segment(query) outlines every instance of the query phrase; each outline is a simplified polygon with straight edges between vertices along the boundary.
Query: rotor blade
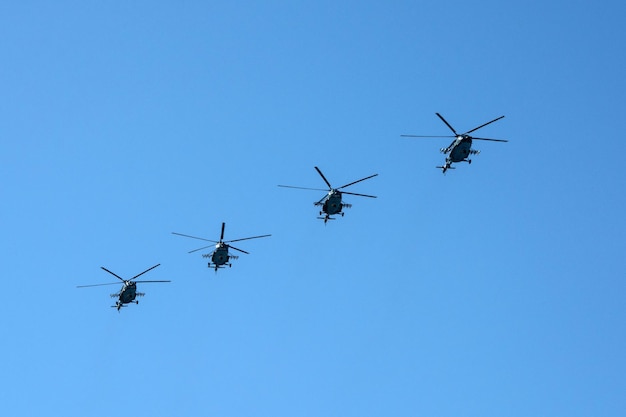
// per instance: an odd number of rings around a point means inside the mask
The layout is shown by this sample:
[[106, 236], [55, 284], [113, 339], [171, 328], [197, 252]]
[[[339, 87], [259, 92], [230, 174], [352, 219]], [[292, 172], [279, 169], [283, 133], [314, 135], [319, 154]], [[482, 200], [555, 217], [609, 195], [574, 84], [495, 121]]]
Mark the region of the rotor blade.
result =
[[458, 134], [450, 124], [438, 113], [435, 114], [449, 127], [449, 129], [456, 135], [454, 136], [458, 136]]
[[115, 282], [111, 283], [96, 284], [90, 285], [83, 285], [77, 286], [77, 288], [94, 287], [98, 286], [113, 285], [120, 285], [120, 283], [118, 282]]
[[356, 193], [348, 192], [342, 192], [343, 194], [347, 194], [351, 195], [367, 197], [372, 198], [377, 198], [377, 196], [368, 195]]
[[223, 221], [222, 224], [220, 239], [220, 242], [223, 241], [224, 234], [225, 228], [225, 224]]
[[406, 137], [425, 138], [454, 138], [457, 136], [447, 135], [443, 136], [439, 135], [399, 135], [402, 137]]
[[133, 280], [149, 271], [161, 265], [159, 264], [158, 264], [151, 267], [137, 275], [131, 278], [129, 281]]
[[138, 281], [135, 281], [135, 283], [163, 283], [172, 282], [169, 280], [142, 280]]
[[374, 177], [378, 175], [379, 174], [375, 174], [370, 176], [369, 176], [350, 183], [337, 188], [338, 189], [346, 188], [347, 187], [357, 183]]
[[488, 122], [473, 129], [466, 132], [464, 133], [467, 134], [468, 134], [494, 122], [499, 120], [505, 117], [504, 115]]
[[329, 191], [325, 189], [312, 188], [304, 187], [300, 187], [284, 185], [277, 185], [280, 187], [287, 188], [302, 189], [307, 190], [324, 191]]
[[192, 236], [179, 233], [173, 232], [171, 233], [173, 234], [185, 237], [201, 240], [210, 242], [214, 243], [218, 243], [219, 242], [215, 241], [199, 237]]
[[124, 282], [125, 280], [116, 274], [109, 270], [104, 267], [101, 267], [101, 269], [102, 269], [118, 278], [119, 279]]
[[237, 239], [226, 241], [223, 243], [227, 243], [240, 241], [252, 239], [267, 237], [271, 236], [271, 234], [265, 234], [267, 235], [263, 235], [251, 237]]
[[189, 253], [193, 253], [210, 247], [214, 247], [214, 245], [208, 245], [210, 246], [206, 246], [187, 252]]
[[332, 187], [331, 185], [322, 173], [320, 169], [316, 166], [314, 167], [322, 178], [329, 188], [330, 189], [332, 189]]
[[481, 140], [491, 141], [500, 142], [508, 142], [508, 140], [497, 139], [483, 138], [472, 137], [472, 139]]
[[229, 248], [232, 249], [233, 249], [246, 254], [249, 254], [249, 252], [245, 251], [229, 245]]

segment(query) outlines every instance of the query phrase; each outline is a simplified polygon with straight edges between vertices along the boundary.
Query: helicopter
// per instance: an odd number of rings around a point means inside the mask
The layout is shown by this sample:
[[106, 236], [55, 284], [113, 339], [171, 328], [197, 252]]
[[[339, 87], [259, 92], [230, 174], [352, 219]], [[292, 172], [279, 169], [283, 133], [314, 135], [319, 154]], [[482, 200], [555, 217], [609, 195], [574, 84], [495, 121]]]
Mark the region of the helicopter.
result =
[[410, 135], [400, 135], [404, 137], [433, 138], [434, 137], [454, 137], [453, 141], [448, 147], [439, 149], [441, 152], [448, 155], [443, 166], [438, 166], [435, 168], [440, 168], [444, 174], [449, 169], [456, 169], [450, 165], [453, 163], [464, 162], [471, 164], [472, 160], [467, 158], [470, 155], [476, 155], [480, 153], [480, 151], [471, 148], [472, 144], [472, 140], [481, 140], [499, 142], [508, 142], [508, 140], [473, 137], [469, 135], [471, 133], [505, 117], [506, 116], [501, 116], [495, 119], [481, 125], [462, 134], [458, 134], [455, 130], [439, 113], [435, 113], [446, 125], [454, 134], [454, 136], [432, 136]]
[[[271, 236], [270, 234], [237, 239], [225, 241], [224, 240], [225, 223], [223, 221], [222, 225], [220, 239], [219, 241], [215, 241], [199, 237], [182, 234], [180, 233], [172, 232], [172, 234], [195, 239], [211, 242], [215, 244], [215, 249], [212, 253], [202, 255], [203, 258], [212, 258], [208, 263], [209, 268], [214, 267], [215, 271], [227, 265], [232, 268], [232, 264], [228, 261], [231, 259], [238, 259], [238, 256], [229, 253], [229, 248], [246, 254], [250, 253], [230, 245], [231, 242], [234, 242]], [[191, 253], [211, 247], [214, 245], [209, 245], [187, 252]]]
[[328, 220], [335, 220], [331, 215], [339, 214], [343, 217], [344, 215], [343, 208], [351, 208], [352, 204], [343, 203], [342, 196], [344, 194], [367, 197], [372, 198], [376, 198], [376, 196], [369, 195], [350, 192], [340, 190], [362, 181], [372, 178], [379, 174], [375, 174], [358, 180], [334, 189], [318, 167], [316, 165], [314, 168], [322, 178], [328, 187], [328, 190], [315, 188], [299, 187], [284, 185], [277, 185], [280, 187], [300, 189], [321, 191], [325, 191], [328, 193], [321, 199], [313, 204], [316, 206], [321, 206], [318, 219], [323, 219], [325, 224], [326, 224]]
[[[113, 272], [104, 267], [100, 268], [111, 274], [123, 282], [123, 287], [119, 292], [111, 295], [113, 298], [117, 297], [118, 299], [115, 306], [110, 306], [113, 308], [117, 308], [118, 313], [122, 307], [126, 307], [126, 304], [134, 303], [137, 304], [136, 296], [144, 296], [146, 294], [137, 292], [137, 283], [155, 283], [172, 282], [168, 280], [152, 280], [148, 281], [144, 280], [140, 281], [133, 281], [137, 278], [147, 272], [159, 266], [161, 264], [157, 264], [128, 280], [125, 280]], [[93, 287], [98, 286], [119, 284], [118, 282], [109, 283], [77, 286], [77, 288]]]

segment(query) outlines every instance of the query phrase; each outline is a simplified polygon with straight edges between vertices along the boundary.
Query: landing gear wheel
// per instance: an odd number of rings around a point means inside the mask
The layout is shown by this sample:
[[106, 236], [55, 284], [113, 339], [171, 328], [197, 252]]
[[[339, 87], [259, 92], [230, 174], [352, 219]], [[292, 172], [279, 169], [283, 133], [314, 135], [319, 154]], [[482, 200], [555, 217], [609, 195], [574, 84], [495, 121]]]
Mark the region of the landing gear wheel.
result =
[[468, 163], [471, 164], [472, 162], [471, 158], [470, 160], [469, 158]]

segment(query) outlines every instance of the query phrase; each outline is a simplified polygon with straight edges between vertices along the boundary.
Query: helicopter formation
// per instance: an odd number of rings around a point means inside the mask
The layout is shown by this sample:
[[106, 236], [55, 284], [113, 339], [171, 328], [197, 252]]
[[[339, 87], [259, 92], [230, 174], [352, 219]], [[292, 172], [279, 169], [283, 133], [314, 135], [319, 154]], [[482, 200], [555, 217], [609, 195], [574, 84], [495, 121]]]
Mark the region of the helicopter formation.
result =
[[[447, 156], [443, 165], [437, 167], [445, 174], [448, 169], [456, 169], [452, 165], [453, 163], [466, 162], [471, 163], [470, 155], [478, 155], [480, 151], [472, 148], [472, 140], [478, 140], [498, 142], [507, 142], [509, 140], [475, 137], [469, 135], [474, 132], [505, 117], [501, 116], [463, 133], [459, 134], [441, 114], [435, 113], [454, 135], [439, 136], [435, 135], [401, 135], [401, 137], [418, 138], [454, 138], [448, 147], [439, 150]], [[325, 225], [329, 220], [335, 220], [334, 214], [344, 216], [343, 208], [351, 208], [352, 204], [343, 202], [343, 196], [347, 195], [371, 198], [378, 198], [373, 195], [351, 192], [343, 190], [348, 187], [377, 176], [377, 173], [348, 183], [339, 187], [333, 187], [319, 168], [315, 166], [314, 168], [329, 189], [314, 188], [286, 185], [278, 185], [278, 187], [307, 190], [322, 191], [327, 194], [313, 204], [320, 209], [318, 219], [323, 220]], [[208, 267], [214, 269], [216, 273], [219, 269], [232, 266], [231, 259], [235, 260], [239, 257], [231, 253], [230, 249], [246, 254], [250, 253], [231, 245], [235, 242], [270, 237], [270, 234], [228, 240], [224, 241], [225, 223], [222, 222], [220, 237], [218, 241], [180, 233], [171, 232], [175, 235], [212, 243], [190, 251], [187, 253], [194, 253], [214, 246], [213, 252], [202, 254], [202, 258], [209, 258]], [[116, 304], [112, 308], [119, 310], [131, 303], [138, 304], [137, 298], [146, 294], [137, 291], [137, 283], [167, 283], [171, 280], [137, 280], [135, 279], [161, 265], [157, 264], [127, 280], [104, 267], [100, 268], [122, 281], [122, 288], [117, 293], [111, 294], [111, 298], [117, 298]], [[119, 284], [119, 282], [97, 284], [81, 285], [76, 288], [94, 287]]]
[[[246, 254], [250, 253], [229, 244], [235, 242], [252, 239], [267, 237], [271, 236], [270, 234], [224, 241], [225, 224], [223, 221], [219, 241], [215, 241], [203, 238], [172, 232], [173, 234], [186, 237], [211, 242], [215, 244], [215, 250], [211, 253], [201, 255], [205, 258], [212, 258], [208, 264], [209, 268], [214, 267], [215, 271], [222, 268], [226, 265], [231, 267], [230, 259], [236, 259], [239, 257], [230, 253], [228, 249], [233, 249]], [[146, 295], [137, 291], [137, 283], [159, 283], [172, 282], [169, 280], [146, 280], [136, 281], [134, 279], [161, 265], [157, 264], [127, 280], [104, 267], [100, 268], [119, 279], [124, 284], [118, 293], [110, 294], [113, 298], [117, 297], [118, 299], [112, 308], [117, 308], [118, 312], [124, 307], [131, 303], [138, 304], [136, 297]], [[82, 285], [76, 287], [81, 288], [120, 284], [117, 282], [110, 283]], [[192, 253], [214, 246], [210, 245], [187, 252]]]

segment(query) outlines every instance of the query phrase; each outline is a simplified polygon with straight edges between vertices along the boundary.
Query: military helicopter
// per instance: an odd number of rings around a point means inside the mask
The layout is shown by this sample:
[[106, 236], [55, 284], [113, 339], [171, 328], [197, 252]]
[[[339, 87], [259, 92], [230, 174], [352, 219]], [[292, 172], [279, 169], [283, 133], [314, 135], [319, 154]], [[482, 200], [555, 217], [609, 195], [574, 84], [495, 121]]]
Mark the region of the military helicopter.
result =
[[[126, 304], [133, 303], [138, 304], [138, 300], [135, 300], [137, 296], [144, 296], [146, 293], [140, 293], [136, 291], [137, 287], [136, 283], [155, 283], [172, 282], [168, 280], [133, 281], [137, 278], [147, 272], [159, 266], [161, 264], [158, 264], [127, 280], [125, 280], [116, 274], [102, 266], [103, 270], [111, 274], [123, 282], [123, 287], [119, 292], [111, 295], [111, 297], [118, 297], [118, 299], [115, 306], [111, 306], [119, 311], [122, 307], [126, 307]], [[77, 288], [93, 287], [98, 286], [119, 284], [118, 282], [111, 283], [77, 286]]]
[[[202, 255], [203, 258], [211, 258], [211, 261], [207, 263], [209, 268], [214, 267], [215, 271], [227, 265], [232, 268], [232, 264], [228, 261], [231, 259], [238, 259], [238, 256], [229, 253], [229, 248], [246, 254], [250, 253], [230, 245], [231, 242], [234, 242], [271, 236], [270, 234], [224, 241], [225, 223], [222, 223], [221, 233], [219, 242], [199, 237], [192, 236], [174, 232], [172, 232], [173, 234], [186, 237], [211, 242], [215, 244], [215, 249], [212, 253]], [[211, 247], [214, 245], [209, 245], [187, 252], [191, 253]]]
[[330, 216], [340, 214], [343, 218], [344, 214], [342, 208], [349, 208], [353, 205], [342, 202], [342, 195], [344, 194], [367, 197], [372, 198], [376, 198], [376, 196], [362, 194], [344, 191], [339, 191], [342, 189], [357, 183], [374, 177], [379, 174], [375, 174], [358, 180], [334, 189], [318, 167], [316, 165], [314, 168], [322, 178], [328, 187], [328, 190], [313, 188], [299, 187], [284, 185], [278, 185], [280, 187], [300, 189], [322, 191], [327, 191], [327, 194], [320, 200], [314, 203], [315, 206], [321, 206], [320, 216], [325, 215], [322, 217], [318, 217], [318, 219], [323, 219], [325, 224], [326, 224], [328, 220], [333, 220], [336, 219]]
[[469, 135], [471, 133], [505, 117], [506, 116], [501, 116], [495, 119], [481, 125], [462, 134], [458, 134], [452, 126], [438, 113], [436, 114], [447, 126], [454, 134], [454, 136], [432, 136], [410, 135], [400, 135], [403, 137], [417, 137], [422, 138], [445, 137], [451, 137], [455, 138], [451, 144], [445, 148], [441, 148], [440, 151], [445, 154], [449, 154], [446, 158], [444, 166], [436, 166], [440, 168], [444, 174], [449, 169], [456, 169], [450, 165], [453, 163], [464, 162], [471, 164], [472, 160], [467, 158], [470, 155], [476, 155], [480, 153], [480, 150], [471, 149], [472, 144], [472, 140], [481, 140], [499, 142], [508, 142], [508, 140], [473, 137]]

